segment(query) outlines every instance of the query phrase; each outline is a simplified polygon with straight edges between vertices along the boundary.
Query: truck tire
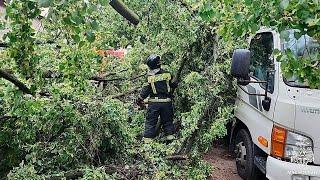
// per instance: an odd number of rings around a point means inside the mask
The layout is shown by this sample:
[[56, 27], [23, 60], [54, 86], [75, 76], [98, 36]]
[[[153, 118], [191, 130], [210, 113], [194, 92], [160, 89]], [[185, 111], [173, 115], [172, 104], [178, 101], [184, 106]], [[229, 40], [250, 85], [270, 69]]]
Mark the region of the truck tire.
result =
[[254, 145], [251, 139], [251, 137], [248, 131], [244, 129], [240, 129], [242, 130], [239, 130], [236, 136], [235, 143], [236, 163], [237, 170], [240, 177], [245, 180], [256, 180], [257, 178], [261, 173], [259, 174], [259, 169], [255, 166], [254, 161]]

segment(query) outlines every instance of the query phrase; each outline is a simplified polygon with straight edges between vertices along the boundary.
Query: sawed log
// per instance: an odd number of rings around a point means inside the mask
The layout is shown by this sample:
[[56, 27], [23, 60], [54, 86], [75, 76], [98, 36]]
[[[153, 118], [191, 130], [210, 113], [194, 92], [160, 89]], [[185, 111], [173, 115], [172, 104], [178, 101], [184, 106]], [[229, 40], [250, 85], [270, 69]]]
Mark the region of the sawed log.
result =
[[125, 18], [131, 23], [135, 25], [138, 25], [139, 23], [139, 19], [138, 15], [137, 15], [132, 11], [120, 0], [111, 0], [109, 4], [121, 15]]

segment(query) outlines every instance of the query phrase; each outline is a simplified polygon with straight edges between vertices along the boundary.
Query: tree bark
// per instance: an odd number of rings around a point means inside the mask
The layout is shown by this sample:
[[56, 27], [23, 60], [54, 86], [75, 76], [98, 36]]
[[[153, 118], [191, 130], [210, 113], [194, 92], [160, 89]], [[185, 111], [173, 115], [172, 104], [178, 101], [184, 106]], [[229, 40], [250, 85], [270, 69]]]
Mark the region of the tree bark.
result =
[[181, 75], [184, 68], [188, 59], [188, 56], [187, 56], [181, 61], [176, 77], [178, 82], [180, 82], [181, 79]]
[[132, 11], [120, 0], [111, 0], [109, 4], [120, 14], [125, 18], [131, 23], [135, 25], [138, 25], [139, 23], [139, 17]]
[[183, 155], [170, 155], [172, 156], [167, 156], [166, 159], [172, 161], [183, 161], [188, 160], [188, 157]]

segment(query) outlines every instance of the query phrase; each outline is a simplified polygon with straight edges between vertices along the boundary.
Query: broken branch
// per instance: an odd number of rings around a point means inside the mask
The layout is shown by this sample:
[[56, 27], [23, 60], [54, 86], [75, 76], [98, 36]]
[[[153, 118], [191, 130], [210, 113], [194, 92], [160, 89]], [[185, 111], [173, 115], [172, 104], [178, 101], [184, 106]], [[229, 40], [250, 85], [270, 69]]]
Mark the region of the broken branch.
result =
[[32, 93], [32, 92], [25, 84], [20, 81], [13, 75], [5, 71], [0, 69], [0, 77], [1, 77], [9, 81], [19, 88], [20, 90], [26, 94], [34, 95], [34, 93]]
[[103, 79], [99, 77], [94, 77], [89, 80], [92, 80], [102, 82], [109, 82], [118, 81], [122, 81], [126, 80], [131, 81], [138, 79], [145, 76], [147, 74], [143, 74], [132, 78], [126, 79], [128, 78], [121, 78], [107, 79]]
[[[136, 178], [136, 176], [140, 174], [136, 167], [132, 167], [126, 168], [118, 166], [108, 165], [102, 167], [105, 172], [105, 173], [110, 174], [118, 173], [126, 176], [127, 178], [125, 179], [132, 179]], [[56, 180], [64, 178], [67, 179], [77, 179], [82, 177], [85, 175], [84, 170], [71, 170], [73, 171], [68, 171], [61, 174], [55, 175], [50, 175], [45, 178], [47, 180]]]
[[121, 98], [122, 97], [136, 92], [140, 90], [141, 88], [142, 87], [137, 87], [132, 89], [128, 91], [126, 91], [126, 92], [111, 96], [109, 96], [113, 99]]
[[9, 116], [3, 115], [5, 116], [0, 116], [0, 121], [5, 121], [11, 119], [16, 119], [19, 117], [15, 116]]
[[188, 157], [183, 155], [173, 155], [166, 157], [167, 160], [176, 161], [181, 161], [188, 160]]

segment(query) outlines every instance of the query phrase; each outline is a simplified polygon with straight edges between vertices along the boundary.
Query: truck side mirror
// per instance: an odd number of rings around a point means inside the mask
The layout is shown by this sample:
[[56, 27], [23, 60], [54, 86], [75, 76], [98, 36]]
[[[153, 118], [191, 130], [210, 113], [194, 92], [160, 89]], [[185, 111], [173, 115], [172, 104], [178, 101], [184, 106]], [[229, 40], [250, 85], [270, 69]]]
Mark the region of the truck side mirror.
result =
[[232, 59], [231, 72], [232, 76], [233, 76], [238, 79], [237, 83], [240, 85], [245, 86], [249, 84], [250, 79], [249, 74], [250, 60], [251, 54], [250, 56], [250, 51], [246, 49], [238, 49], [234, 51]]
[[250, 51], [246, 49], [238, 49], [234, 51], [232, 59], [231, 70], [231, 75], [237, 78], [245, 79], [247, 80], [249, 76], [250, 59], [251, 55]]

